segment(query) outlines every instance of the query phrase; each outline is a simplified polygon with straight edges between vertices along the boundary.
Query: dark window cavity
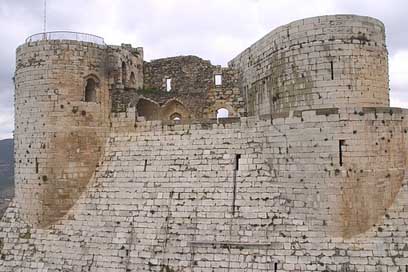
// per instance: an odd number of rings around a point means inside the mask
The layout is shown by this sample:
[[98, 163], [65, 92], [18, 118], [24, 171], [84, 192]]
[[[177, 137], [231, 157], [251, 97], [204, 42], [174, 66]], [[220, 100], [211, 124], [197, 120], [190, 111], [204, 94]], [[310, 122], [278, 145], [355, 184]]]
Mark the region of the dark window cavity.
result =
[[135, 76], [134, 72], [131, 72], [130, 77], [130, 84], [134, 85], [136, 82]]
[[343, 166], [343, 147], [345, 144], [345, 140], [339, 140], [339, 162], [340, 166]]
[[334, 66], [333, 61], [330, 62], [331, 70], [331, 80], [334, 80]]
[[239, 162], [241, 158], [241, 154], [236, 154], [235, 159], [235, 170], [239, 170]]
[[233, 176], [233, 196], [232, 203], [232, 216], [235, 216], [236, 204], [236, 200], [237, 182], [237, 172], [239, 169], [239, 161], [241, 157], [241, 155], [240, 154], [236, 154], [235, 157], [234, 167]]
[[39, 167], [38, 158], [35, 158], [35, 171], [38, 175], [39, 169]]
[[127, 72], [127, 68], [125, 62], [122, 62], [122, 84], [125, 84], [126, 82]]
[[85, 93], [85, 102], [96, 102], [96, 81], [92, 78], [88, 78], [86, 82]]

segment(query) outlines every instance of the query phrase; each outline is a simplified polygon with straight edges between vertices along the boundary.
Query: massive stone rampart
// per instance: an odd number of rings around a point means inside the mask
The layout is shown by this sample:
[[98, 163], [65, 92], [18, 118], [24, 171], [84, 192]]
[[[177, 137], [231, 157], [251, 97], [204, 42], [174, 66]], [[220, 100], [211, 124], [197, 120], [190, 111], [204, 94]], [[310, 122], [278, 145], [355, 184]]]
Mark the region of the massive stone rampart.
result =
[[[401, 222], [404, 218], [404, 204], [400, 202], [406, 195], [405, 167], [405, 152], [406, 110], [361, 108], [350, 112], [339, 112], [335, 109], [297, 112], [265, 119], [249, 118], [229, 121], [179, 125], [143, 121], [134, 127], [134, 117], [118, 114], [115, 119], [113, 130], [106, 140], [103, 157], [87, 190], [66, 216], [47, 230], [33, 228], [20, 220], [19, 209], [10, 208], [0, 226], [8, 232], [1, 232], [4, 245], [0, 271], [9, 271], [18, 268], [41, 268], [45, 271], [136, 271], [204, 271], [223, 270], [246, 271], [251, 268], [257, 271], [277, 269], [281, 271], [366, 271], [405, 268], [404, 253], [404, 233], [408, 230]], [[340, 160], [339, 140], [344, 140], [344, 148]]]

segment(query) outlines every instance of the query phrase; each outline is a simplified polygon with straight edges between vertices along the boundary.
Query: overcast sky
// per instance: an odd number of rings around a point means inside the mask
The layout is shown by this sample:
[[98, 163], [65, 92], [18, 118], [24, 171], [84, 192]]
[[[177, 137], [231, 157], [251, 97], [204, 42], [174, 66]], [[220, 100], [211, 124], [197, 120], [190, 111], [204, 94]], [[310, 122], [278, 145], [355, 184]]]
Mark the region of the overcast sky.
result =
[[[66, 30], [91, 33], [104, 37], [107, 44], [131, 43], [134, 47], [143, 46], [146, 60], [171, 56], [192, 54], [211, 60], [213, 64], [225, 65], [228, 61], [271, 30], [279, 26], [300, 18], [329, 14], [356, 14], [376, 17], [385, 23], [389, 54], [391, 90], [391, 106], [408, 107], [408, 0], [402, 0], [271, 0], [62, 0], [47, 0], [47, 31]], [[15, 66], [15, 48], [24, 42], [26, 36], [43, 31], [43, 0], [0, 0], [0, 36], [1, 40], [0, 61], [0, 139], [12, 137], [13, 125], [13, 89], [12, 78]]]

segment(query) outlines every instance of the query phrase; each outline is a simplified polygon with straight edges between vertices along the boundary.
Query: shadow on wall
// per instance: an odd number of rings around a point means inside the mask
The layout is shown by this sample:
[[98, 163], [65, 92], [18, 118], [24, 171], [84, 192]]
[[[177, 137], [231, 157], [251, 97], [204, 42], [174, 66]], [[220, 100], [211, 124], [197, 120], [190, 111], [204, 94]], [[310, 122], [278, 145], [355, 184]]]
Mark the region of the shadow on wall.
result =
[[147, 121], [156, 120], [170, 120], [179, 121], [183, 120], [183, 121], [191, 119], [191, 114], [181, 102], [175, 99], [171, 99], [161, 106], [157, 103], [151, 100], [145, 98], [141, 98], [136, 105], [137, 115]]
[[158, 120], [159, 118], [159, 113], [160, 107], [156, 102], [146, 99], [141, 98], [138, 102], [136, 106], [137, 113], [139, 117], [144, 117], [146, 121], [154, 120]]

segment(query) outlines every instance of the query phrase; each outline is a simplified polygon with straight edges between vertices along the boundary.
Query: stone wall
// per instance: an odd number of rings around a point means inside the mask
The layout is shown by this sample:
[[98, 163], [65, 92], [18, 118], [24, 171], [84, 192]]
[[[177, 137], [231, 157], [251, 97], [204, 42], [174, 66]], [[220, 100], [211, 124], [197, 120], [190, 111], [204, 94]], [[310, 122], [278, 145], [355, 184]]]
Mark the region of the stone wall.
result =
[[[232, 117], [243, 115], [244, 102], [240, 95], [238, 73], [232, 69], [212, 65], [210, 62], [195, 56], [181, 56], [176, 57], [154, 60], [150, 62], [145, 62], [144, 71], [144, 84], [145, 92], [143, 96], [163, 104], [170, 99], [176, 98], [184, 105], [194, 118], [198, 119], [207, 118], [216, 118], [216, 109], [223, 107], [228, 108]], [[221, 75], [222, 81], [220, 85], [215, 84], [215, 75]], [[167, 92], [166, 79], [171, 79], [171, 90]]]
[[[25, 44], [17, 49], [15, 142], [16, 164], [16, 197], [0, 223], [0, 271], [237, 271], [403, 271], [407, 269], [407, 205], [408, 189], [406, 173], [407, 157], [408, 110], [388, 108], [388, 76], [383, 24], [373, 18], [345, 15], [304, 19], [276, 29], [233, 60], [228, 68], [221, 68], [194, 56], [179, 57], [143, 62], [143, 51], [126, 46], [110, 47], [75, 41], [42, 41]], [[215, 111], [220, 107], [226, 107], [235, 118], [214, 120]], [[214, 76], [222, 74], [222, 83], [216, 86]], [[173, 121], [174, 113], [178, 113], [184, 122]], [[170, 78], [172, 87], [167, 93], [166, 80]], [[129, 80], [132, 71], [136, 80]], [[246, 100], [248, 113], [243, 109]]]
[[[244, 115], [244, 100], [241, 95], [239, 87], [239, 79], [237, 71], [229, 68], [223, 68], [219, 66], [214, 66], [209, 62], [195, 56], [181, 56], [155, 60], [148, 62], [144, 62], [143, 69], [143, 85], [136, 88], [114, 88], [112, 98], [112, 112], [126, 112], [129, 108], [136, 107], [137, 109], [136, 114], [146, 120], [170, 120], [175, 114], [180, 116], [183, 121], [212, 118], [216, 118], [216, 111], [221, 108], [225, 108], [229, 111], [230, 117], [235, 117]], [[220, 75], [223, 82], [219, 85], [215, 84], [215, 75]], [[167, 90], [167, 80], [171, 80], [170, 86], [171, 90]]]
[[[17, 267], [32, 271], [219, 271], [227, 270], [240, 271], [303, 271], [399, 271], [407, 265], [405, 255], [406, 224], [403, 199], [407, 197], [407, 186], [404, 177], [406, 165], [405, 158], [406, 112], [398, 109], [361, 108], [347, 113], [334, 109], [297, 112], [265, 119], [249, 118], [221, 123], [212, 122], [184, 125], [166, 125], [160, 122], [144, 122], [134, 127], [134, 116], [127, 117], [124, 113], [115, 118], [113, 130], [107, 139], [104, 154], [88, 189], [65, 217], [48, 230], [32, 228], [21, 221], [18, 211], [11, 207], [0, 225], [5, 232], [0, 232], [3, 243], [0, 271], [13, 271]], [[341, 166], [339, 146], [340, 139], [345, 141]]]
[[303, 19], [277, 28], [248, 48], [230, 62], [228, 66], [241, 70], [242, 82], [241, 86], [247, 102], [247, 110], [250, 115], [256, 115], [300, 109], [358, 106], [362, 107], [379, 106], [389, 106], [388, 81], [388, 62], [384, 28], [381, 22], [373, 18], [351, 15], [332, 15]]
[[[70, 208], [82, 192], [93, 174], [103, 150], [103, 144], [107, 130], [111, 124], [110, 115], [112, 100], [114, 112], [127, 111], [127, 107], [138, 106], [141, 98], [151, 102], [154, 107], [147, 105], [147, 111], [153, 111], [159, 119], [170, 120], [176, 114], [186, 120], [193, 119], [215, 117], [216, 107], [226, 107], [231, 110], [231, 116], [238, 116], [243, 107], [243, 100], [239, 94], [237, 73], [227, 68], [216, 67], [196, 57], [176, 58], [168, 66], [164, 65], [161, 72], [154, 69], [161, 61], [152, 62], [143, 70], [143, 50], [126, 45], [118, 46], [104, 46], [81, 42], [80, 41], [43, 41], [25, 44], [17, 48], [16, 79], [16, 177], [17, 183], [16, 196], [21, 202], [25, 218], [32, 224], [46, 226], [63, 216]], [[169, 96], [155, 96], [155, 92], [145, 92], [154, 87], [151, 77], [152, 70], [159, 78], [165, 72], [174, 77], [174, 89]], [[214, 86], [213, 79], [216, 73], [223, 74], [223, 82], [221, 86]], [[147, 87], [143, 90], [145, 74], [147, 76]], [[192, 88], [192, 84], [198, 85], [196, 90]], [[158, 99], [152, 101], [150, 97]]]
[[[105, 47], [94, 44], [74, 41], [40, 41], [22, 45], [17, 50], [15, 81], [16, 85], [15, 104], [15, 159], [16, 201], [21, 207], [23, 216], [30, 224], [47, 226], [65, 214], [83, 191], [95, 170], [104, 147], [106, 127], [109, 122], [110, 109]], [[94, 102], [85, 102], [85, 91], [88, 78], [94, 80], [96, 87]]]
[[127, 44], [123, 44], [120, 46], [111, 46], [107, 47], [107, 58], [109, 76], [110, 84], [113, 85], [113, 89], [118, 90], [116, 91], [132, 90], [138, 89], [143, 87], [143, 48], [140, 47], [136, 48], [132, 48], [132, 46]]

